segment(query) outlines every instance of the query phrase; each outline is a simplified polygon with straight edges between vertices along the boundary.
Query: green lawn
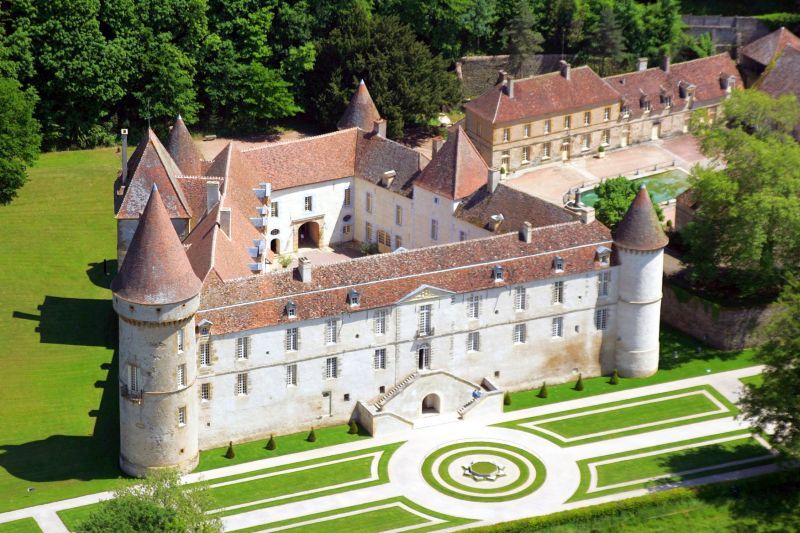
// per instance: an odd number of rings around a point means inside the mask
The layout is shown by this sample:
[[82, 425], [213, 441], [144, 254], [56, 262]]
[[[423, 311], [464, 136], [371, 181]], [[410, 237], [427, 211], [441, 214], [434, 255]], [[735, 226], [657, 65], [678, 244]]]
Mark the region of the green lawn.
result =
[[0, 409], [0, 512], [113, 488], [119, 483], [118, 455], [117, 382], [113, 349], [116, 344], [116, 322], [107, 288], [111, 276], [103, 275], [103, 260], [115, 259], [115, 222], [113, 216], [113, 181], [120, 165], [114, 149], [44, 154], [30, 173], [31, 180], [9, 206], [0, 207], [0, 331], [0, 362], [3, 368]]
[[[340, 531], [356, 531], [360, 533], [378, 533], [384, 531], [416, 526], [413, 531], [430, 531], [462, 525], [470, 522], [470, 520], [454, 517], [431, 511], [403, 497], [397, 497], [356, 506], [348, 507], [326, 512], [313, 514], [235, 531], [242, 533], [260, 531], [279, 527], [289, 531], [301, 530], [305, 533], [324, 533]], [[430, 525], [431, 520], [404, 509], [400, 505], [410, 508], [429, 517], [445, 521], [442, 523]], [[305, 523], [314, 520], [322, 520], [312, 524]], [[356, 514], [344, 516], [341, 515], [361, 511]]]
[[763, 374], [759, 374], [743, 378], [740, 378], [740, 381], [746, 385], [753, 385], [756, 387], [760, 387], [763, 382]]
[[622, 390], [630, 389], [714, 373], [737, 369], [756, 365], [753, 349], [734, 352], [725, 352], [702, 346], [700, 342], [677, 331], [662, 323], [661, 328], [661, 350], [660, 369], [655, 375], [645, 378], [620, 378], [618, 385], [610, 385], [608, 377], [583, 378], [584, 391], [574, 391], [574, 382], [548, 386], [548, 398], [538, 398], [539, 388], [511, 393], [512, 404], [505, 407], [505, 411], [512, 411]]
[[[739, 411], [711, 386], [700, 386], [588, 407], [502, 423], [498, 426], [530, 432], [562, 446], [580, 445], [597, 441], [704, 421], [734, 415]], [[705, 390], [728, 410], [719, 413], [719, 407], [703, 394]], [[699, 415], [704, 413], [710, 414], [684, 420], [673, 420], [680, 417]], [[639, 405], [629, 405], [648, 400], [659, 400]], [[575, 416], [558, 420], [551, 419], [569, 415]], [[695, 393], [687, 396], [674, 397], [685, 393]], [[606, 435], [594, 435], [602, 432], [613, 432]], [[645, 427], [634, 428], [634, 426], [649, 424]], [[521, 426], [535, 423], [534, 427]], [[558, 434], [553, 435], [542, 430]], [[566, 439], [577, 439], [572, 441]]]
[[25, 518], [23, 519], [15, 520], [10, 522], [0, 523], [0, 533], [38, 533], [42, 531], [35, 520], [32, 518]]
[[[748, 433], [739, 431], [673, 443], [616, 454], [583, 460], [578, 463], [581, 473], [581, 483], [571, 501], [593, 498], [609, 494], [629, 491], [644, 487], [656, 486], [696, 477], [702, 477], [725, 471], [742, 469], [773, 461], [775, 457]], [[622, 459], [617, 462], [596, 465], [597, 485], [598, 490], [587, 492], [590, 480], [590, 465], [612, 459]], [[726, 466], [724, 464], [748, 459], [764, 459], [747, 464]], [[710, 442], [723, 437], [741, 437], [719, 443]], [[645, 453], [664, 452], [630, 459], [624, 458]], [[670, 475], [657, 480], [646, 481], [647, 478]], [[692, 446], [682, 450], [670, 450], [680, 446]], [[705, 471], [688, 473], [689, 471], [706, 467]], [[630, 483], [624, 486], [612, 486], [622, 483]]]

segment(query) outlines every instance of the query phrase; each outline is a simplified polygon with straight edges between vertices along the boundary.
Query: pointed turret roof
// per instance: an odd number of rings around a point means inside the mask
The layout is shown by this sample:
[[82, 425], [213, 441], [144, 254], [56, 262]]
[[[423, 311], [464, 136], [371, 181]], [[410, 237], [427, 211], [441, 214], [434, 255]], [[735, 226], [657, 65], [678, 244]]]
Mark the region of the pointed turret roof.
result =
[[196, 275], [173, 226], [156, 184], [153, 184], [150, 196], [119, 272], [111, 284], [112, 291], [121, 298], [130, 302], [149, 305], [160, 305], [184, 301], [198, 294], [202, 284]]
[[781, 53], [786, 45], [791, 45], [800, 49], [800, 38], [784, 27], [782, 27], [754, 41], [742, 48], [740, 54], [749, 58], [764, 66], [766, 66]]
[[117, 219], [136, 219], [141, 214], [150, 195], [150, 190], [153, 184], [158, 186], [162, 198], [171, 218], [190, 218], [191, 210], [177, 179], [183, 174], [166, 149], [162, 144], [152, 129], [148, 129], [134, 152], [129, 163], [128, 174], [128, 183], [123, 201], [117, 214]]
[[347, 108], [337, 124], [337, 128], [341, 130], [354, 127], [358, 127], [366, 131], [371, 131], [375, 122], [381, 118], [379, 113], [371, 97], [363, 79], [362, 79], [356, 92], [352, 98]]
[[622, 247], [634, 250], [649, 251], [661, 249], [667, 245], [668, 239], [661, 227], [656, 213], [644, 183], [640, 188], [631, 205], [614, 233], [614, 242]]
[[434, 156], [414, 183], [418, 186], [451, 199], [459, 200], [470, 195], [487, 183], [488, 179], [488, 167], [461, 126], [457, 126], [451, 129], [448, 140]]
[[201, 162], [202, 158], [193, 140], [189, 131], [180, 115], [179, 114], [170, 132], [168, 140], [167, 150], [184, 175], [191, 176], [197, 176], [202, 175], [202, 166]]

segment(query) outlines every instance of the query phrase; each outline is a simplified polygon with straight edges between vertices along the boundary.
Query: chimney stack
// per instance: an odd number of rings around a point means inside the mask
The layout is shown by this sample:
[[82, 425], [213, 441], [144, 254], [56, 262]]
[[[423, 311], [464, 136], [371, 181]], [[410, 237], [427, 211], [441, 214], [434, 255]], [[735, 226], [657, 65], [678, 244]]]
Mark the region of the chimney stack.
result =
[[662, 60], [662, 63], [661, 68], [665, 73], [669, 73], [670, 69], [670, 56], [666, 54], [665, 54]]
[[490, 193], [494, 193], [500, 181], [501, 173], [499, 168], [490, 168], [488, 172], [488, 181], [487, 185]]
[[508, 75], [507, 74], [503, 82], [503, 90], [509, 98], [514, 98], [514, 80], [512, 76]]
[[121, 183], [123, 186], [127, 184], [128, 163], [127, 150], [127, 143], [128, 129], [122, 129], [121, 132], [122, 147], [121, 148], [121, 161], [122, 165], [121, 178]]
[[298, 271], [300, 278], [303, 283], [310, 283], [312, 278], [312, 265], [310, 261], [307, 257], [302, 257], [298, 259]]
[[227, 237], [231, 238], [231, 208], [226, 208], [221, 210], [220, 211], [220, 227]]
[[641, 57], [639, 58], [638, 59], [637, 70], [639, 71], [643, 71], [647, 70], [648, 66], [648, 58], [646, 57]]
[[436, 155], [441, 149], [444, 143], [444, 140], [442, 136], [437, 136], [432, 139], [432, 157], [435, 157]]
[[520, 239], [526, 243], [532, 243], [533, 235], [533, 226], [529, 221], [524, 221], [520, 233]]
[[382, 118], [374, 121], [373, 124], [373, 134], [377, 136], [382, 138], [386, 138], [387, 126], [386, 120]]
[[382, 181], [384, 186], [388, 189], [392, 184], [396, 176], [396, 171], [394, 170], [390, 170], [383, 173], [383, 177]]
[[563, 77], [568, 81], [571, 80], [571, 66], [566, 61], [562, 60], [559, 63], [560, 72]]
[[501, 84], [506, 80], [507, 76], [507, 74], [505, 70], [498, 70], [498, 78], [496, 84]]
[[207, 213], [219, 202], [220, 198], [220, 186], [219, 182], [215, 181], [207, 181]]

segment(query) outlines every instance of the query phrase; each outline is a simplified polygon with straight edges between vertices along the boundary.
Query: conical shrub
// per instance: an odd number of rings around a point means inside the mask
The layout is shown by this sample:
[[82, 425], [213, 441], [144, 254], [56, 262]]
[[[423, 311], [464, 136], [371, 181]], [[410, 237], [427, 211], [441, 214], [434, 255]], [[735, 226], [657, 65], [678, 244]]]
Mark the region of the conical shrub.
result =
[[309, 442], [316, 442], [317, 439], [314, 428], [311, 428], [306, 440]]
[[610, 379], [609, 383], [613, 385], [617, 385], [619, 382], [619, 377], [617, 369], [615, 369]]
[[584, 389], [584, 385], [582, 379], [582, 374], [579, 374], [579, 376], [577, 380], [575, 385], [574, 390], [579, 391], [583, 391]]
[[544, 398], [543, 399], [548, 397], [548, 394], [546, 382], [543, 382], [543, 384], [538, 394], [536, 395], [540, 398]]
[[232, 443], [230, 440], [228, 448], [225, 454], [225, 458], [230, 459], [236, 458], [235, 457], [235, 452]]
[[273, 435], [271, 435], [266, 445], [266, 449], [271, 451], [276, 449], [277, 447], [276, 441]]
[[512, 399], [509, 392], [507, 390], [504, 394], [503, 404], [506, 406], [508, 406], [512, 404]]
[[359, 429], [357, 424], [355, 420], [351, 420], [349, 424], [349, 427], [348, 434], [354, 435], [359, 433]]

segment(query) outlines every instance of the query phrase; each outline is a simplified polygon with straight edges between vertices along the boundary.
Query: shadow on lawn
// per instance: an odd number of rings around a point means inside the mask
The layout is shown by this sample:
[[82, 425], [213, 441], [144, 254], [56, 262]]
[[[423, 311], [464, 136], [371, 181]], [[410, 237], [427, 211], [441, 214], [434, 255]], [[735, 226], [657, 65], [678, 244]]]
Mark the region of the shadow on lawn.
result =
[[723, 360], [735, 359], [740, 353], [739, 351], [721, 351], [707, 346], [703, 342], [674, 329], [662, 323], [659, 340], [660, 344], [660, 353], [659, 370], [669, 370], [680, 366], [691, 361], [716, 359]]

